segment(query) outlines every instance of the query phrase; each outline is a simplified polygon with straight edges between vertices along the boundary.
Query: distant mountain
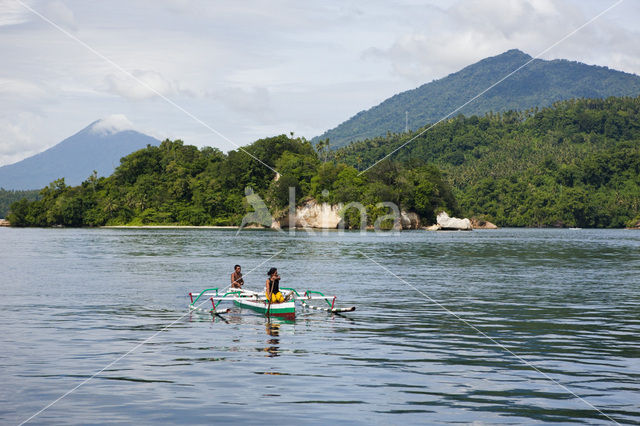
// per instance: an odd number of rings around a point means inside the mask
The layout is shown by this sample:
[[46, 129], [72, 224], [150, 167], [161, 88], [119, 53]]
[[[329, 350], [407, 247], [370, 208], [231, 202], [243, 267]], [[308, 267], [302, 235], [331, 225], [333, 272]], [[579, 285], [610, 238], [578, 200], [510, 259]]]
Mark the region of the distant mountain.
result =
[[153, 137], [131, 130], [119, 130], [103, 119], [94, 122], [79, 132], [45, 151], [13, 164], [0, 167], [0, 188], [11, 190], [39, 189], [44, 187], [54, 180], [64, 177], [67, 185], [78, 185], [85, 180], [96, 170], [99, 176], [109, 176], [119, 164], [121, 158], [148, 145], [158, 145], [159, 141]]
[[[353, 141], [385, 135], [389, 132], [398, 133], [405, 131], [405, 111], [408, 112], [408, 126], [411, 131], [437, 121], [531, 59], [529, 55], [514, 49], [497, 56], [484, 59], [444, 78], [398, 94], [367, 110], [362, 111], [343, 123], [319, 136], [312, 139], [312, 143], [329, 138], [331, 149], [342, 147]], [[611, 96], [627, 96], [634, 97], [640, 95], [640, 76], [596, 66], [564, 60], [548, 60], [535, 59], [528, 65], [499, 84], [455, 114], [482, 115], [491, 111], [525, 110], [536, 107], [546, 107], [557, 101], [575, 98], [603, 98]]]

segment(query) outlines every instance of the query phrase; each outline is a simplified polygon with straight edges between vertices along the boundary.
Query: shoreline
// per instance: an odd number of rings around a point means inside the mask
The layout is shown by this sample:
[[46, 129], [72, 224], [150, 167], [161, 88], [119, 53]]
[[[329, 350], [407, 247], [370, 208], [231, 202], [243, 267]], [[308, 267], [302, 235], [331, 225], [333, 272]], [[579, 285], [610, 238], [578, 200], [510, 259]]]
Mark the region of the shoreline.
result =
[[[101, 226], [97, 228], [112, 229], [238, 229], [241, 227], [235, 226], [212, 226], [204, 225], [206, 226], [186, 225], [112, 225], [108, 226]], [[268, 228], [251, 228], [245, 227], [245, 229], [270, 229]]]
[[[276, 230], [272, 228], [257, 226], [245, 226], [245, 227], [226, 225], [204, 225], [200, 226], [196, 225], [107, 225], [95, 227], [79, 227], [77, 228], [94, 229], [210, 229], [231, 230], [244, 229], [251, 230], [255, 229], [260, 230]], [[498, 229], [542, 229], [575, 230], [611, 229], [630, 230], [639, 231], [640, 227], [601, 228], [589, 228], [547, 227], [499, 227]], [[331, 231], [338, 230], [338, 228], [309, 228], [315, 231]], [[11, 227], [7, 220], [0, 219], [0, 228], [5, 227]], [[46, 228], [50, 229], [57, 228], [66, 228], [62, 226], [52, 226], [48, 227], [34, 227], [37, 228]], [[401, 231], [417, 230], [430, 231], [424, 227], [417, 229], [405, 229]], [[480, 228], [473, 228], [473, 230], [496, 230], [497, 229]], [[306, 228], [296, 226], [295, 230], [305, 230]], [[439, 230], [435, 232], [454, 232], [447, 230]], [[282, 228], [283, 231], [290, 229], [288, 228]], [[367, 231], [374, 230], [367, 227]], [[359, 231], [358, 228], [352, 231]]]
[[[272, 230], [277, 231], [277, 229], [267, 227], [253, 226], [245, 226], [245, 227], [225, 225], [204, 225], [200, 226], [196, 225], [107, 225], [94, 228], [101, 229], [236, 229], [259, 230]], [[543, 229], [566, 230], [595, 230], [599, 229], [622, 230], [640, 230], [640, 227], [601, 228], [580, 228], [558, 227], [511, 227], [485, 228], [472, 228], [472, 230], [488, 230], [493, 231], [503, 229]], [[397, 232], [410, 231], [451, 232], [456, 232], [461, 230], [451, 229], [441, 229], [434, 231], [422, 227], [418, 229], [409, 229], [397, 230]], [[311, 229], [315, 231], [336, 231], [340, 229], [336, 228], [313, 228], [295, 227], [294, 230], [300, 230]], [[359, 229], [344, 229], [344, 231], [359, 231]], [[373, 228], [367, 227], [366, 231], [373, 231]], [[282, 228], [281, 231], [286, 231], [290, 228]], [[89, 229], [93, 227], [80, 227]], [[386, 232], [391, 230], [383, 230]]]

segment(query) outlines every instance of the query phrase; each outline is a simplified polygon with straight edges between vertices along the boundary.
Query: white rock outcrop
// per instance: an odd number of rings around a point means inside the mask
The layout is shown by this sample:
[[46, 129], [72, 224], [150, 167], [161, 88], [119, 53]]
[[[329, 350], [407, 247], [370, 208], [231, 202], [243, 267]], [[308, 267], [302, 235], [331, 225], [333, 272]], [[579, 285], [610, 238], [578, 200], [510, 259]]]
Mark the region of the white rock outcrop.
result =
[[447, 213], [443, 211], [437, 215], [437, 223], [442, 230], [473, 230], [472, 226], [471, 221], [467, 218], [462, 219], [449, 217]]
[[[295, 215], [292, 219], [288, 213], [286, 213], [272, 221], [271, 228], [276, 229], [288, 228], [292, 226], [299, 228], [334, 229], [340, 227], [342, 220], [340, 213], [344, 206], [342, 203], [335, 204], [321, 203], [311, 199], [296, 208]], [[401, 211], [399, 221], [396, 221], [397, 229], [420, 229], [420, 218], [417, 213]]]
[[273, 222], [271, 227], [275, 229], [288, 228], [292, 225], [297, 228], [306, 228], [333, 229], [337, 228], [342, 220], [339, 213], [342, 208], [342, 204], [334, 205], [326, 203], [318, 203], [314, 200], [310, 200], [296, 208], [295, 216], [292, 221], [287, 213], [281, 218]]
[[318, 203], [314, 200], [310, 200], [296, 210], [296, 227], [303, 227], [305, 226], [313, 228], [332, 229], [336, 229], [342, 220], [339, 213], [342, 208], [342, 205], [331, 205], [327, 203]]

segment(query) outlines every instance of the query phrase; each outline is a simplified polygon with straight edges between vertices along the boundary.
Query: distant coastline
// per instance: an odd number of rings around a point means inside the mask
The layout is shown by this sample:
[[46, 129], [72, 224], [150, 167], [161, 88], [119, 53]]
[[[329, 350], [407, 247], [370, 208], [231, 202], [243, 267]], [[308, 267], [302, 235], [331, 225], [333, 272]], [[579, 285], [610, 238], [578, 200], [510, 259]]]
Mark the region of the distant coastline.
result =
[[200, 226], [192, 225], [114, 225], [110, 226], [101, 226], [98, 228], [119, 229], [239, 229], [239, 226], [212, 226], [204, 225]]
[[[241, 229], [259, 229], [270, 230], [274, 228], [251, 225], [242, 227], [238, 226], [194, 225], [109, 225], [111, 226], [88, 227], [82, 227], [88, 229], [228, 229], [232, 230]], [[527, 227], [506, 227], [500, 229], [550, 229], [567, 230], [572, 228], [562, 227], [538, 227], [531, 226]], [[11, 226], [8, 220], [4, 219], [0, 219], [0, 227], [9, 227]], [[611, 229], [640, 230], [640, 226], [632, 226], [634, 227], [609, 228]], [[335, 230], [337, 229], [325, 228], [311, 228], [317, 230]], [[581, 229], [589, 230], [598, 229], [608, 229], [606, 228], [578, 228]], [[481, 227], [473, 227], [474, 230], [485, 229]], [[53, 228], [66, 228], [63, 226], [53, 226]], [[430, 230], [426, 227], [421, 227], [420, 230]], [[295, 229], [305, 229], [301, 227], [295, 227]], [[372, 230], [372, 227], [367, 227], [367, 230]]]

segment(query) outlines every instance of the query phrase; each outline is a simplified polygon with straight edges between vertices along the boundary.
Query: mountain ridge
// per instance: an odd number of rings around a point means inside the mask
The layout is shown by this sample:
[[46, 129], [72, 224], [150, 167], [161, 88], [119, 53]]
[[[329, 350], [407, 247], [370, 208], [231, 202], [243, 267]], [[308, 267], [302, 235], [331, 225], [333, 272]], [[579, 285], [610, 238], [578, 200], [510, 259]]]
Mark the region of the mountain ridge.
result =
[[499, 55], [485, 58], [444, 77], [392, 96], [377, 105], [362, 111], [335, 127], [312, 139], [313, 143], [329, 138], [332, 149], [342, 147], [353, 141], [403, 132], [405, 127], [405, 110], [409, 113], [409, 130], [415, 130], [444, 117], [507, 75], [530, 61], [528, 65], [486, 92], [486, 93], [452, 115], [483, 115], [490, 112], [504, 112], [510, 110], [524, 110], [549, 106], [555, 102], [573, 98], [605, 98], [611, 96], [640, 96], [640, 76], [599, 66], [561, 59], [548, 60], [536, 59], [517, 49], [511, 49]]
[[54, 180], [64, 177], [67, 185], [78, 185], [96, 170], [100, 176], [109, 176], [118, 165], [121, 158], [148, 145], [158, 145], [160, 141], [152, 137], [128, 128], [119, 127], [107, 119], [101, 119], [93, 122], [78, 132], [46, 150], [18, 162], [0, 167], [0, 187], [9, 190], [24, 190], [39, 189], [47, 185]]

